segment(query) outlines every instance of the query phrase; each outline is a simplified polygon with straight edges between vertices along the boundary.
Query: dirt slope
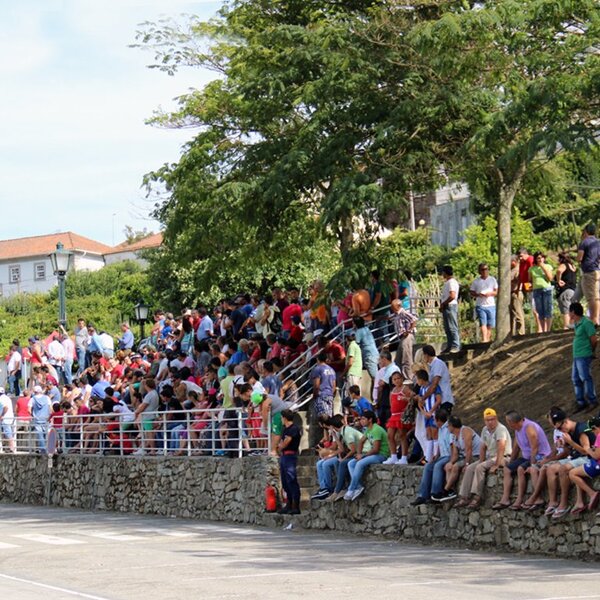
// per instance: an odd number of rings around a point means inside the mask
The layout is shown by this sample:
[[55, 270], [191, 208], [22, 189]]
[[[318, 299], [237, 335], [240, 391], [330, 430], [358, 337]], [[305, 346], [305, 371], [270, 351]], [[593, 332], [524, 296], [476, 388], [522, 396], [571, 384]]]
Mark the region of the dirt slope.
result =
[[[569, 414], [575, 405], [573, 386], [571, 382], [572, 331], [538, 336], [516, 340], [495, 351], [489, 350], [470, 360], [458, 359], [466, 364], [451, 369], [453, 392], [456, 398], [456, 414], [478, 431], [483, 424], [482, 415], [484, 408], [491, 406], [502, 416], [507, 410], [516, 409], [529, 418], [537, 420], [546, 427], [544, 416], [552, 405], [562, 406]], [[594, 360], [592, 370], [596, 389], [600, 391], [600, 360]], [[577, 416], [577, 420], [590, 417], [593, 413], [587, 412]]]

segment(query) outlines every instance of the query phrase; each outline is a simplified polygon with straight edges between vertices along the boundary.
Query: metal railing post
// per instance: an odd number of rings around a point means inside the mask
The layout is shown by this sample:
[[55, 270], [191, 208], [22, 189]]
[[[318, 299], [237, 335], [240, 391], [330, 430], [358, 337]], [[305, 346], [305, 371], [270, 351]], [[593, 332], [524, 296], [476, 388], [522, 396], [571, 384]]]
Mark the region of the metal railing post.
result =
[[238, 458], [241, 458], [243, 455], [243, 422], [242, 409], [237, 407], [238, 435]]

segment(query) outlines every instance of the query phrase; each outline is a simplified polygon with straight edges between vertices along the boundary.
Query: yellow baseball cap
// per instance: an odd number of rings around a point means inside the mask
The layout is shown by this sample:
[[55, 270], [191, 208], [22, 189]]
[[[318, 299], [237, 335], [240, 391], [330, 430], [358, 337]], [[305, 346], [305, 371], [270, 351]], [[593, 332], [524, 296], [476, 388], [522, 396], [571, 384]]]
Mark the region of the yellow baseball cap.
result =
[[486, 408], [483, 413], [483, 416], [484, 418], [489, 417], [496, 417], [497, 415], [496, 411], [492, 408]]

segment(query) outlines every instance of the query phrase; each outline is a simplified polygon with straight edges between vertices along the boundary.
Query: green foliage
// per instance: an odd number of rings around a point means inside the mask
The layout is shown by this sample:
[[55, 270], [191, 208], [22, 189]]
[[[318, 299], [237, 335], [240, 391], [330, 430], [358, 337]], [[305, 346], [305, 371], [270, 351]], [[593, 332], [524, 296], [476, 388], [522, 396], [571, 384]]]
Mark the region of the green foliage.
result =
[[[482, 217], [480, 222], [472, 225], [466, 229], [463, 243], [453, 250], [450, 261], [453, 268], [457, 279], [463, 283], [469, 282], [477, 277], [477, 265], [482, 262], [486, 262], [490, 267], [491, 274], [497, 277], [498, 252], [497, 247], [497, 220], [491, 216]], [[541, 236], [535, 234], [531, 222], [523, 219], [519, 211], [515, 209], [511, 225], [512, 231], [513, 254], [517, 252], [520, 247], [526, 247], [532, 254], [538, 250], [543, 251], [547, 249]]]
[[[151, 296], [146, 274], [138, 264], [131, 261], [126, 261], [107, 266], [98, 271], [90, 272], [86, 271], [72, 272], [67, 276], [66, 287], [68, 327], [73, 329], [77, 318], [81, 317], [94, 324], [98, 330], [105, 330], [112, 333], [118, 333], [120, 323], [124, 320], [131, 320], [134, 314], [133, 307], [141, 299], [149, 300]], [[23, 344], [32, 334], [44, 338], [58, 326], [58, 301], [57, 287], [46, 294], [19, 294], [0, 300], [0, 352], [7, 352], [11, 342], [16, 336]]]

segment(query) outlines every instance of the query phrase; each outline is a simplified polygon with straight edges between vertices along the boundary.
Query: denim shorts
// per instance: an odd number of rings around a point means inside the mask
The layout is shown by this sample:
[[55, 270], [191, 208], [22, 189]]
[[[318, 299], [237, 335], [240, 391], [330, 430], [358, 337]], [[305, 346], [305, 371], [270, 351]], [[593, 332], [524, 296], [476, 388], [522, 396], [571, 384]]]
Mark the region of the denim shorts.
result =
[[476, 315], [478, 319], [481, 326], [487, 326], [493, 328], [496, 326], [496, 306], [476, 306]]
[[552, 318], [553, 308], [553, 287], [549, 287], [544, 289], [533, 289], [533, 296], [535, 304], [535, 309], [540, 319], [548, 319]]

